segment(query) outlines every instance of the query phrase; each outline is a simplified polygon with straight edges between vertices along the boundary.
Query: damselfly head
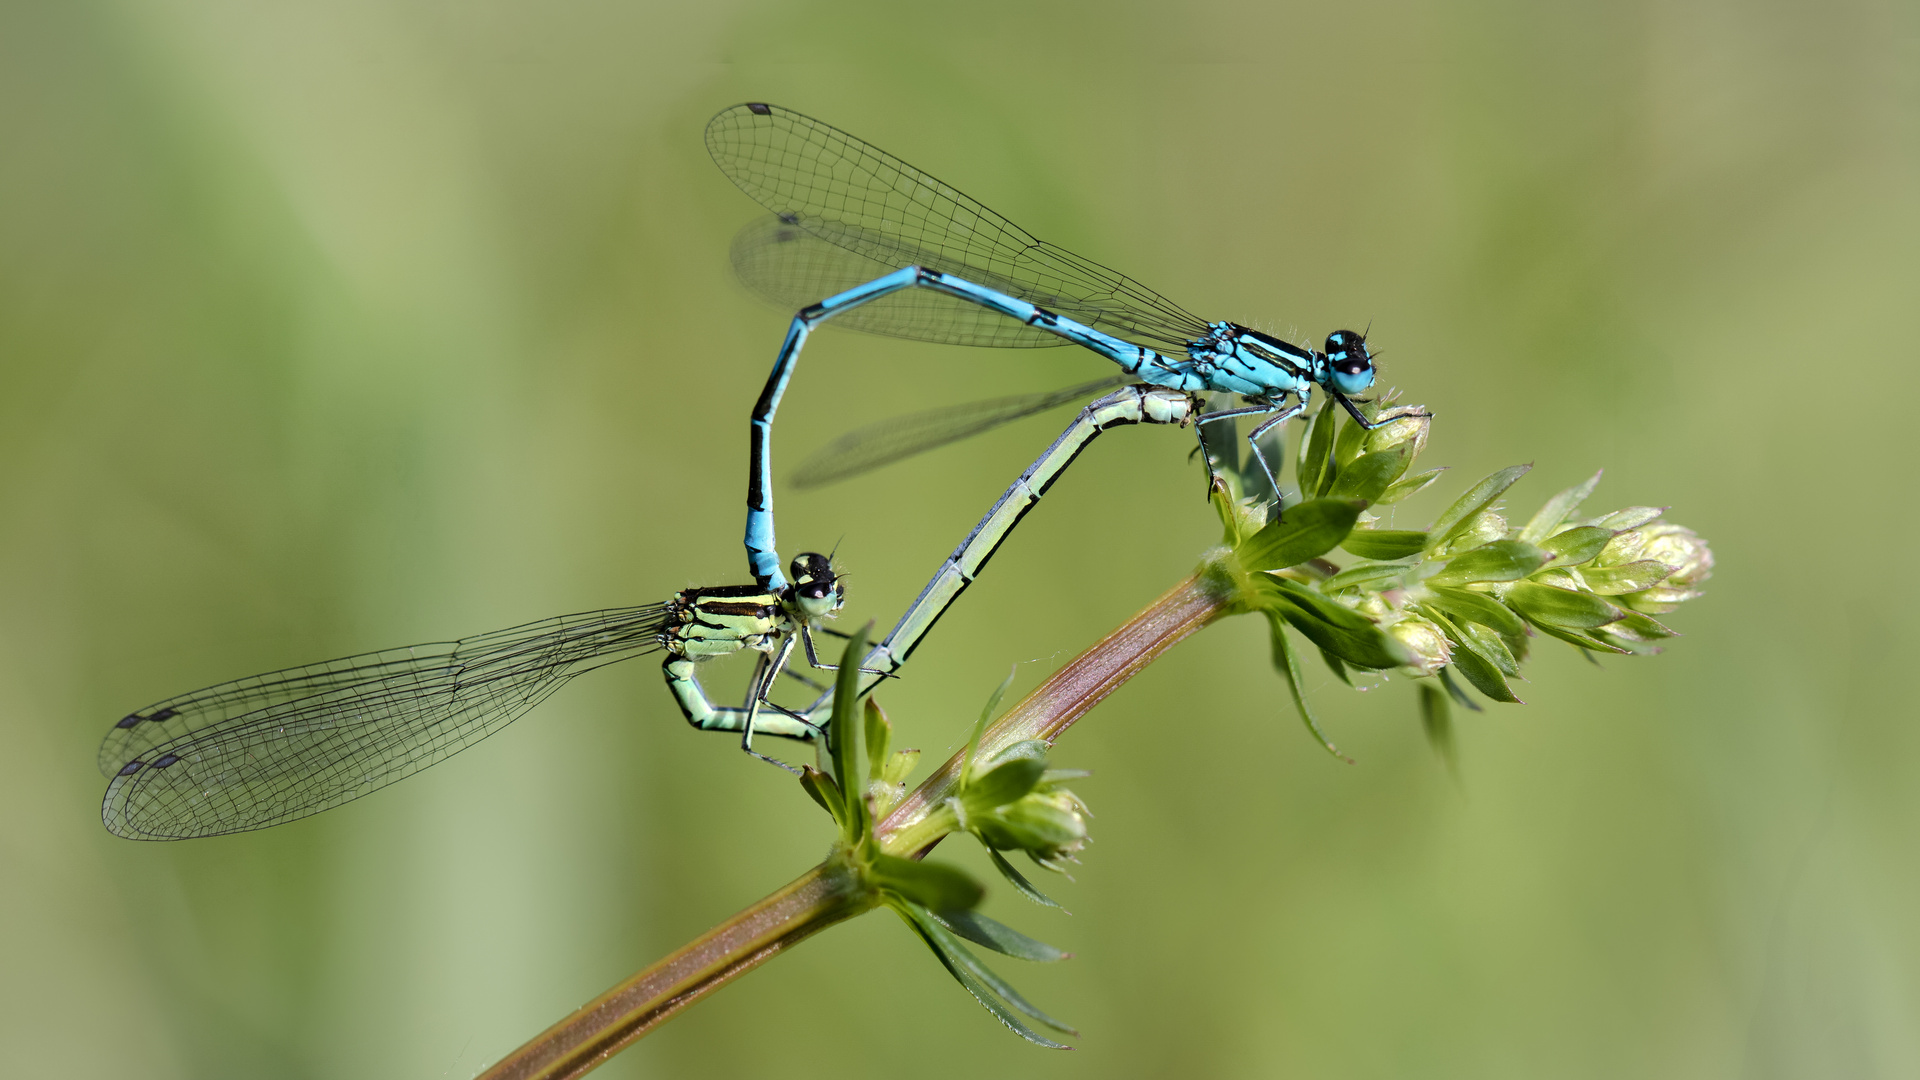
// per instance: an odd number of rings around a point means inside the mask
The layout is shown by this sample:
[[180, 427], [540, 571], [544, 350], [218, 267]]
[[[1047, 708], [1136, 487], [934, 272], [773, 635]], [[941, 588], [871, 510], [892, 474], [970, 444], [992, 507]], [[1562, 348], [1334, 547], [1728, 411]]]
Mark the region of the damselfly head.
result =
[[1329, 335], [1325, 342], [1331, 388], [1341, 394], [1349, 396], [1363, 392], [1372, 386], [1375, 378], [1375, 368], [1363, 334], [1348, 330], [1339, 330]]
[[844, 602], [844, 589], [827, 556], [818, 553], [806, 552], [796, 556], [790, 567], [791, 586], [789, 595], [795, 605], [804, 616], [810, 619], [827, 617], [837, 612]]

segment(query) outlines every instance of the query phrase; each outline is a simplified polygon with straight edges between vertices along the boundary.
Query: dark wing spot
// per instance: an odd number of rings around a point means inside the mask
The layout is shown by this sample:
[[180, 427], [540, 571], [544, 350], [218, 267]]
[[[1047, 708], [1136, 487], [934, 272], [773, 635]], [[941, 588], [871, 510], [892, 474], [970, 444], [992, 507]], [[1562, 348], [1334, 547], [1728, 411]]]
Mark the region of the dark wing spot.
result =
[[156, 759], [153, 763], [153, 768], [158, 769], [164, 769], [180, 760], [179, 756], [169, 753]]
[[145, 763], [138, 760], [132, 760], [118, 771], [118, 776], [129, 776], [134, 774], [144, 767]]
[[123, 729], [132, 727], [145, 718], [139, 714], [135, 713], [126, 716], [116, 723], [116, 728]]
[[[782, 211], [777, 214], [780, 220], [790, 225], [797, 225], [799, 219], [797, 214], [790, 211]], [[784, 233], [778, 238], [784, 241], [793, 239], [794, 238], [790, 235]]]
[[177, 709], [169, 707], [159, 710], [147, 717], [149, 721], [159, 723], [173, 718], [180, 714]]
[[770, 115], [772, 110], [768, 104], [755, 102], [747, 104], [749, 111], [756, 115]]

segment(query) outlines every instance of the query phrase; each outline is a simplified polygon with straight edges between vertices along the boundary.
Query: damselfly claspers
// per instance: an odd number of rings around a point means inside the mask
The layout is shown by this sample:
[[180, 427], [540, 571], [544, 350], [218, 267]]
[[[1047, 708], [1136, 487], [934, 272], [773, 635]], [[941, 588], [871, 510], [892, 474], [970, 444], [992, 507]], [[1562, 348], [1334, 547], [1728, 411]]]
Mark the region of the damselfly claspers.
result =
[[860, 330], [945, 343], [1013, 347], [1079, 344], [1115, 362], [1128, 377], [1151, 386], [1193, 393], [1209, 391], [1239, 395], [1246, 404], [1196, 417], [1200, 425], [1254, 414], [1268, 417], [1247, 435], [1274, 491], [1280, 490], [1258, 441], [1269, 429], [1304, 410], [1316, 384], [1364, 426], [1372, 426], [1350, 399], [1372, 386], [1376, 372], [1363, 334], [1343, 329], [1328, 336], [1324, 351], [1302, 347], [1236, 323], [1205, 321], [1123, 274], [1036, 238], [959, 190], [863, 141], [792, 110], [759, 102], [728, 108], [709, 121], [705, 143], [722, 172], [776, 216], [758, 235], [778, 241], [781, 228], [820, 243], [813, 245], [747, 244], [735, 259], [749, 283], [776, 296], [804, 298], [752, 413], [746, 546], [756, 582], [773, 589], [782, 582], [772, 511], [770, 426], [811, 329], [838, 316]]

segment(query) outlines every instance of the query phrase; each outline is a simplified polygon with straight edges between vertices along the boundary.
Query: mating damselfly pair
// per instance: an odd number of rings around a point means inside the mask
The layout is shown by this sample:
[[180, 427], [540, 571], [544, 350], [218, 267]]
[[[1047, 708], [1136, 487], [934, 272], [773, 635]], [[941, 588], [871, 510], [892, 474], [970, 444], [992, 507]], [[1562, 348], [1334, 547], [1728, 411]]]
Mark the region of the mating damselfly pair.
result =
[[[811, 636], [846, 600], [838, 573], [826, 557], [805, 553], [782, 573], [772, 514], [771, 426], [806, 339], [824, 321], [901, 338], [993, 347], [1082, 346], [1118, 364], [1121, 375], [1069, 391], [960, 406], [844, 442], [806, 471], [816, 479], [839, 478], [1110, 387], [1130, 383], [1091, 404], [1010, 487], [944, 562], [890, 633], [861, 660], [862, 689], [896, 673], [1018, 523], [1087, 444], [1109, 427], [1140, 423], [1209, 425], [1248, 415], [1264, 417], [1247, 438], [1274, 492], [1280, 489], [1261, 449], [1260, 436], [1305, 408], [1316, 385], [1368, 427], [1353, 398], [1373, 385], [1374, 367], [1362, 334], [1337, 330], [1320, 352], [1233, 323], [1202, 320], [1124, 275], [1034, 237], [955, 188], [843, 132], [789, 110], [755, 102], [723, 111], [707, 125], [707, 146], [724, 173], [774, 214], [749, 226], [734, 243], [734, 263], [745, 282], [779, 301], [801, 305], [751, 415], [746, 544], [755, 585], [686, 590], [669, 602], [563, 616], [462, 640], [364, 654], [231, 682], [162, 701], [119, 720], [102, 744], [98, 763], [109, 779], [102, 819], [116, 834], [148, 840], [206, 836], [266, 827], [337, 806], [441, 761], [522, 715], [574, 676], [637, 655], [665, 651], [665, 679], [690, 724], [702, 730], [737, 732], [751, 754], [755, 734], [815, 742], [825, 729], [826, 695], [801, 710], [775, 704], [769, 695], [800, 644], [811, 667], [825, 670]], [[694, 676], [696, 663], [747, 649], [762, 654], [741, 708], [714, 706]], [[1239, 405], [1205, 413], [1202, 394], [1236, 394]]]

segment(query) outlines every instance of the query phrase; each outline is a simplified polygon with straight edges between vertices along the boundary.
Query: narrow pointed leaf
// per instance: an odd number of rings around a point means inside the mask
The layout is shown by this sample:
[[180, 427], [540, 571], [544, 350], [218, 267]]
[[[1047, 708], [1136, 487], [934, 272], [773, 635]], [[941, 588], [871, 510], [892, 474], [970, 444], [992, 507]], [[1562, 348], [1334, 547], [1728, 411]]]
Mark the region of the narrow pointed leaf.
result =
[[1452, 679], [1449, 668], [1442, 668], [1438, 674], [1439, 681], [1453, 700], [1462, 706], [1474, 712], [1484, 712], [1483, 708], [1460, 688]]
[[1607, 632], [1629, 639], [1650, 642], [1680, 636], [1678, 632], [1665, 626], [1646, 614], [1630, 611], [1625, 614], [1622, 619], [1607, 626]]
[[1453, 666], [1480, 692], [1493, 700], [1508, 703], [1523, 703], [1513, 693], [1506, 680], [1495, 667], [1467, 648], [1456, 649], [1453, 658]]
[[1495, 540], [1453, 557], [1442, 569], [1427, 580], [1430, 585], [1447, 586], [1486, 582], [1516, 581], [1535, 572], [1553, 558], [1549, 553], [1535, 546], [1516, 540]]
[[1558, 561], [1557, 565], [1570, 567], [1582, 564], [1596, 557], [1616, 534], [1614, 530], [1590, 526], [1580, 526], [1553, 535], [1539, 541], [1538, 547], [1555, 555]]
[[1336, 499], [1318, 499], [1287, 509], [1282, 520], [1271, 523], [1241, 544], [1236, 552], [1246, 570], [1257, 572], [1291, 567], [1325, 554], [1340, 544], [1353, 528], [1363, 505], [1355, 501]]
[[1043, 1012], [1029, 1002], [1014, 988], [990, 969], [967, 949], [954, 933], [938, 922], [929, 911], [914, 912], [925, 927], [957, 964], [1007, 1003], [1028, 1017], [1050, 1028], [1071, 1035], [1079, 1034], [1075, 1029]]
[[1329, 492], [1329, 497], [1360, 499], [1370, 503], [1378, 499], [1405, 472], [1412, 462], [1413, 447], [1410, 442], [1391, 449], [1367, 454], [1341, 467], [1339, 475]]
[[1339, 657], [1324, 649], [1317, 649], [1327, 667], [1341, 682], [1349, 687], [1353, 686], [1353, 681], [1345, 663]]
[[961, 790], [961, 797], [971, 812], [984, 812], [1013, 802], [1030, 792], [1040, 779], [1045, 770], [1045, 759], [1021, 757], [998, 764], [988, 770], [973, 776]]
[[1003, 1002], [988, 985], [975, 975], [973, 969], [981, 966], [964, 948], [953, 934], [937, 924], [929, 914], [915, 913], [908, 909], [899, 909], [903, 919], [918, 934], [946, 969], [979, 1003], [1008, 1028], [1028, 1041], [1047, 1048], [1068, 1049], [1065, 1045], [1041, 1035], [1030, 1027]]
[[988, 854], [993, 863], [1015, 890], [1030, 900], [1040, 905], [1065, 911], [1064, 907], [1037, 888], [1002, 855], [997, 851], [988, 848]]
[[1405, 563], [1369, 563], [1354, 566], [1333, 576], [1321, 584], [1322, 591], [1335, 592], [1343, 589], [1356, 588], [1378, 591], [1387, 587], [1386, 583], [1404, 576], [1410, 567]]
[[1315, 416], [1304, 437], [1301, 454], [1296, 466], [1296, 473], [1303, 500], [1320, 497], [1334, 480], [1334, 467], [1331, 458], [1336, 408], [1328, 401]]
[[1456, 749], [1449, 701], [1445, 692], [1430, 683], [1424, 682], [1419, 686], [1423, 729], [1430, 746], [1452, 774], [1458, 776]]
[[1620, 655], [1631, 655], [1631, 651], [1614, 644], [1594, 639], [1588, 635], [1567, 630], [1544, 623], [1536, 622], [1532, 624], [1539, 632], [1563, 641], [1587, 652], [1599, 651]]
[[970, 875], [956, 867], [937, 861], [908, 859], [876, 852], [869, 868], [876, 887], [904, 897], [932, 911], [968, 909], [976, 905], [984, 895], [984, 887]]
[[844, 832], [847, 826], [842, 793], [830, 776], [811, 766], [803, 766], [799, 782], [808, 795], [832, 816], [835, 822]]
[[1055, 962], [1070, 958], [1070, 954], [1049, 944], [1036, 940], [976, 911], [947, 911], [933, 916], [952, 932], [970, 941], [1005, 955], [1034, 962]]
[[1531, 621], [1572, 629], [1593, 629], [1621, 619], [1626, 614], [1623, 610], [1595, 596], [1525, 581], [1513, 585], [1506, 590], [1504, 598], [1509, 605]]
[[882, 779], [888, 761], [891, 735], [891, 725], [884, 712], [870, 696], [864, 706], [865, 728], [865, 745], [868, 762], [868, 778], [874, 780]]
[[1017, 675], [1017, 668], [1013, 668], [1007, 677], [990, 695], [973, 730], [963, 762], [961, 781], [964, 786], [976, 763], [975, 760], [981, 738], [998, 706]]
[[1343, 477], [1347, 466], [1359, 458], [1369, 432], [1341, 410], [1343, 415], [1340, 430], [1334, 441], [1333, 458]]
[[1658, 584], [1672, 574], [1675, 568], [1653, 560], [1641, 560], [1622, 565], [1600, 568], [1588, 568], [1580, 571], [1581, 578], [1590, 591], [1599, 595], [1622, 595], [1641, 591]]
[[873, 624], [869, 622], [855, 631], [849, 638], [840, 660], [835, 682], [833, 713], [828, 727], [828, 748], [835, 782], [844, 794], [842, 801], [845, 811], [842, 819], [843, 837], [850, 844], [857, 843], [866, 836], [869, 828], [865, 800], [856, 796], [865, 786], [858, 782], [859, 735], [861, 724], [857, 705], [859, 694], [859, 659], [867, 653], [867, 641]]
[[1582, 483], [1561, 492], [1549, 499], [1521, 531], [1518, 539], [1540, 545], [1594, 490], [1601, 478], [1603, 472], [1597, 472], [1591, 477]]
[[1664, 513], [1665, 507], [1634, 506], [1621, 509], [1596, 520], [1593, 524], [1599, 527], [1622, 531], [1634, 529], [1658, 519]]
[[1330, 754], [1350, 764], [1352, 760], [1345, 757], [1321, 730], [1302, 691], [1302, 680], [1296, 654], [1287, 638], [1283, 620], [1271, 611], [1267, 613], [1270, 625], [1273, 665], [1286, 683], [1301, 718], [1310, 733]]
[[1427, 533], [1419, 531], [1362, 529], [1353, 529], [1339, 545], [1346, 551], [1362, 558], [1386, 561], [1406, 558], [1424, 551]]
[[1277, 601], [1277, 609], [1289, 623], [1316, 645], [1339, 656], [1342, 660], [1357, 667], [1381, 670], [1406, 664], [1413, 658], [1407, 648], [1364, 616], [1298, 584], [1268, 575], [1259, 580], [1259, 586]]
[[1518, 465], [1497, 471], [1474, 486], [1437, 519], [1429, 533], [1425, 551], [1437, 550], [1465, 529], [1474, 517], [1486, 509], [1520, 478], [1531, 469], [1532, 465]]
[[1525, 634], [1525, 622], [1510, 609], [1489, 595], [1468, 589], [1432, 586], [1429, 581], [1429, 587], [1432, 597], [1429, 603], [1442, 609], [1450, 616], [1489, 627], [1505, 636]]
[[1374, 500], [1375, 505], [1390, 505], [1403, 500], [1423, 490], [1435, 482], [1446, 469], [1440, 468], [1398, 480], [1387, 488], [1381, 496]]

